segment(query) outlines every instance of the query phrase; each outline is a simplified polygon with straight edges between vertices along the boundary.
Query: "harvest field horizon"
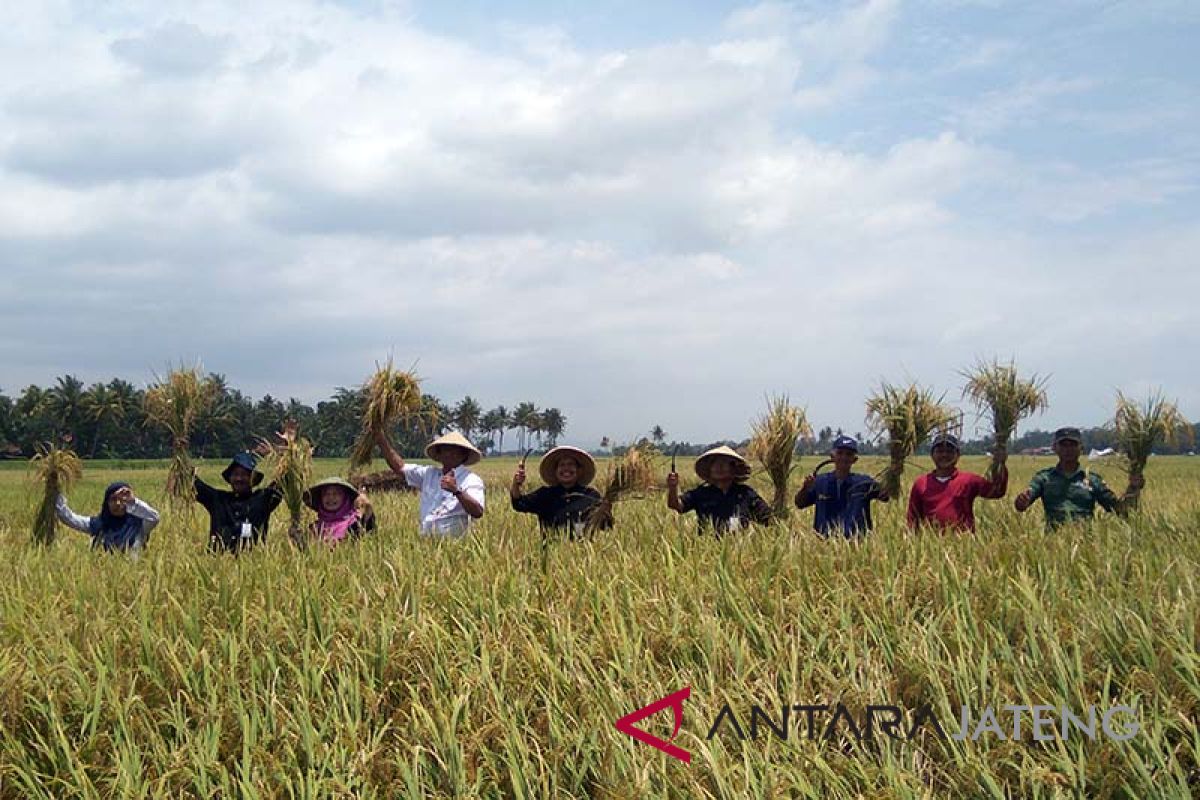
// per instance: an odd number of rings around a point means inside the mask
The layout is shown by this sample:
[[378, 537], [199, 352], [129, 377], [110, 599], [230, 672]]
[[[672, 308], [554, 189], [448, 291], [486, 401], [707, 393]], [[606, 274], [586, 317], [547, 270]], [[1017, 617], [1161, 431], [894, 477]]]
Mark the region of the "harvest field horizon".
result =
[[374, 798], [813, 800], [1179, 800], [1200, 797], [1200, 329], [1200, 4], [1195, 0], [699, 0], [456, 3], [439, 0], [44, 1], [0, 6], [0, 800]]
[[[875, 532], [856, 545], [813, 535], [808, 512], [794, 510], [789, 522], [716, 538], [697, 535], [694, 519], [667, 511], [661, 490], [616, 505], [617, 527], [586, 542], [559, 542], [543, 550], [534, 520], [509, 509], [505, 488], [517, 459], [485, 459], [476, 467], [487, 485], [487, 513], [463, 542], [437, 542], [417, 536], [413, 493], [375, 495], [380, 529], [357, 543], [299, 552], [276, 517], [267, 546], [235, 558], [206, 553], [205, 515], [166, 512], [165, 466], [104, 468], [88, 464], [70, 502], [84, 511], [97, 507], [106, 482], [122, 476], [165, 515], [139, 560], [92, 552], [85, 536], [65, 529], [50, 549], [29, 545], [35, 486], [21, 469], [0, 469], [0, 633], [0, 797], [133, 796], [829, 797], [1192, 796], [1198, 779], [1195, 715], [1200, 711], [1199, 602], [1200, 461], [1185, 456], [1152, 459], [1142, 509], [1127, 520], [1109, 515], [1047, 535], [1037, 509], [1018, 517], [1007, 499], [979, 502], [976, 534], [910, 533], [903, 528], [903, 503], [877, 505]], [[957, 726], [958, 709], [1041, 704], [1071, 708], [1134, 706], [1140, 731], [1127, 741], [1079, 736], [1053, 742], [982, 737], [977, 741], [942, 740], [926, 729], [905, 741], [808, 740], [795, 724], [788, 739], [738, 739], [728, 725], [709, 740], [708, 727], [727, 703], [746, 721], [755, 703], [776, 714], [779, 702], [845, 704], [857, 718], [868, 705], [930, 706], [947, 728]], [[676, 744], [692, 755], [684, 764], [615, 730], [617, 719], [686, 685], [692, 689]], [[1015, 488], [1053, 459], [1014, 456], [1009, 461]], [[668, 712], [640, 725], [665, 740], [672, 734]], [[313, 466], [317, 477], [344, 471], [345, 461], [328, 458]], [[916, 457], [905, 476], [905, 489], [929, 458]], [[1115, 464], [1095, 465], [1115, 485], [1122, 478]], [[857, 468], [875, 472], [887, 460], [866, 458]], [[964, 469], [983, 471], [985, 459], [965, 457]], [[206, 462], [200, 475], [215, 480], [219, 466]], [[818, 462], [805, 457], [796, 476]]]

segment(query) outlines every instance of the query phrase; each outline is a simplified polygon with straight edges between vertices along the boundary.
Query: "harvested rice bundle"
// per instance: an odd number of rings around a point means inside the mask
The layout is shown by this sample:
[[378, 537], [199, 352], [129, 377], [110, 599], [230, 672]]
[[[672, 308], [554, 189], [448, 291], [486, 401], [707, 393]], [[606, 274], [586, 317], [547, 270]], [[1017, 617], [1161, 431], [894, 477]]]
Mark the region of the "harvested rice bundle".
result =
[[648, 492], [653, 486], [655, 469], [653, 463], [653, 456], [649, 445], [630, 447], [623, 455], [618, 457], [609, 465], [601, 492], [605, 501], [611, 503]]
[[49, 546], [55, 539], [57, 527], [56, 501], [59, 494], [68, 492], [71, 487], [82, 475], [82, 465], [80, 459], [72, 450], [49, 444], [42, 444], [30, 463], [34, 478], [43, 485], [43, 494], [35, 515], [33, 531], [33, 541], [37, 544]]
[[876, 393], [866, 403], [867, 412], [866, 421], [871, 430], [877, 434], [888, 433], [890, 463], [881, 481], [889, 496], [899, 497], [900, 484], [905, 462], [933, 431], [952, 428], [957, 420], [957, 412], [944, 404], [942, 397], [935, 397], [932, 392], [913, 383], [905, 387], [896, 387], [884, 382]]
[[199, 367], [180, 368], [168, 373], [166, 377], [148, 389], [145, 395], [144, 406], [148, 424], [154, 423], [172, 434], [172, 455], [167, 477], [167, 494], [169, 503], [179, 508], [190, 509], [193, 501], [192, 480], [193, 469], [188, 451], [192, 429], [198, 419], [212, 411], [217, 401], [220, 389], [215, 379], [203, 377]]
[[788, 515], [791, 504], [788, 489], [788, 483], [798, 440], [802, 436], [811, 434], [811, 429], [807, 421], [805, 410], [791, 405], [787, 396], [768, 398], [768, 411], [752, 425], [753, 436], [749, 445], [749, 454], [762, 464], [773, 484], [772, 511], [775, 518], [782, 519]]
[[385, 365], [377, 368], [376, 372], [363, 387], [365, 405], [361, 431], [351, 453], [350, 465], [352, 472], [371, 463], [378, 434], [389, 433], [395, 425], [403, 421], [419, 417], [422, 411], [422, 397], [418, 379], [413, 371], [402, 371], [395, 368], [390, 357]]
[[[1014, 363], [1002, 364], [997, 361], [988, 362], [979, 361], [974, 368], [961, 374], [968, 379], [963, 391], [963, 397], [969, 399], [975, 406], [980, 416], [989, 415], [991, 420], [994, 453], [1005, 449], [1018, 423], [1023, 419], [1045, 410], [1049, 406], [1045, 388], [1046, 379], [1035, 374], [1029, 378], [1021, 378], [1018, 374]], [[993, 475], [997, 467], [995, 461], [989, 468], [989, 476]]]
[[275, 483], [281, 492], [290, 517], [290, 534], [294, 541], [303, 542], [303, 519], [307, 507], [304, 503], [303, 496], [306, 489], [312, 482], [312, 462], [313, 446], [308, 439], [298, 436], [298, 425], [290, 419], [285, 425], [282, 433], [278, 435], [282, 443], [272, 443], [262, 439], [266, 454], [260, 465], [261, 471]]
[[[1118, 448], [1126, 460], [1125, 468], [1132, 481], [1140, 482], [1148, 459], [1156, 447], [1163, 444], [1191, 443], [1194, 438], [1192, 425], [1178, 410], [1174, 404], [1166, 401], [1160, 392], [1153, 393], [1143, 405], [1137, 403], [1118, 392], [1114, 423]], [[1127, 503], [1136, 509], [1138, 498], [1136, 493], [1127, 498]]]

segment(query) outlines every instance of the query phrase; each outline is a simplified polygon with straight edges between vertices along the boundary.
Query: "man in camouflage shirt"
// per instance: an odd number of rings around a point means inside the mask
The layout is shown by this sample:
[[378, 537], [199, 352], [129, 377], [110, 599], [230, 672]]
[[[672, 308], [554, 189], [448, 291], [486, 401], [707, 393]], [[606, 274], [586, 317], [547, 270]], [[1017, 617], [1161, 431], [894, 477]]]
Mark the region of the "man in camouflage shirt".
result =
[[1065, 523], [1092, 519], [1097, 505], [1108, 511], [1123, 515], [1144, 484], [1140, 476], [1131, 479], [1124, 496], [1118, 497], [1099, 475], [1082, 469], [1079, 462], [1082, 445], [1079, 428], [1066, 427], [1055, 430], [1053, 448], [1060, 461], [1055, 467], [1043, 469], [1035, 474], [1028, 488], [1015, 498], [1015, 507], [1018, 512], [1025, 512], [1038, 497], [1042, 499], [1047, 530], [1052, 530]]

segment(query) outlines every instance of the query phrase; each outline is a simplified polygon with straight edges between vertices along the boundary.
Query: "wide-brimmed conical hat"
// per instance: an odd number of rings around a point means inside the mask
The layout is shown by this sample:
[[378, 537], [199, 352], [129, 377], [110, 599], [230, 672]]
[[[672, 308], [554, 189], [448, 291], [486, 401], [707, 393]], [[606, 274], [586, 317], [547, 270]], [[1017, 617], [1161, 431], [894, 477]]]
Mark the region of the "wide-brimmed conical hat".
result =
[[433, 440], [424, 450], [428, 458], [436, 460], [432, 454], [433, 449], [440, 446], [452, 446], [462, 448], [468, 452], [467, 460], [463, 463], [468, 466], [478, 463], [482, 457], [482, 453], [460, 433], [456, 431], [451, 431]]
[[570, 446], [558, 446], [546, 453], [542, 458], [539, 464], [539, 473], [545, 485], [554, 485], [558, 483], [556, 472], [559, 461], [565, 457], [569, 457], [575, 460], [578, 465], [577, 485], [587, 486], [595, 479], [596, 467], [594, 459], [586, 451]]
[[704, 452], [696, 461], [694, 467], [696, 474], [707, 483], [710, 479], [711, 466], [714, 459], [722, 456], [731, 458], [735, 461], [734, 472], [734, 479], [740, 481], [745, 480], [749, 477], [751, 470], [749, 463], [739, 453], [727, 446], [720, 446]]

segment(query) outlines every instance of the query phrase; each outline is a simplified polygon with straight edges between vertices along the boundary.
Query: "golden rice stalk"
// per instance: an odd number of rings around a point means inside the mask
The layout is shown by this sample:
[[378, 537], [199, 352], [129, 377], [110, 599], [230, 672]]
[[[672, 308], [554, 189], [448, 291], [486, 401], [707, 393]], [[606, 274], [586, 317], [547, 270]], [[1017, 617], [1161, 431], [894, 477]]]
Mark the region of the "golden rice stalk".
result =
[[1156, 447], [1162, 444], [1190, 443], [1195, 439], [1192, 425], [1178, 410], [1175, 404], [1166, 401], [1160, 392], [1153, 393], [1144, 404], [1137, 403], [1118, 391], [1114, 424], [1118, 449], [1126, 459], [1125, 467], [1130, 476], [1142, 476], [1148, 459]]
[[653, 486], [655, 472], [652, 455], [647, 447], [634, 446], [629, 448], [623, 455], [616, 458], [610, 463], [603, 483], [604, 487], [601, 492], [604, 499], [611, 503], [648, 492]]
[[932, 391], [912, 383], [904, 387], [898, 387], [882, 382], [878, 391], [866, 401], [866, 423], [875, 434], [888, 433], [890, 462], [883, 479], [884, 487], [892, 498], [899, 496], [901, 478], [905, 462], [935, 430], [953, 428], [957, 419], [957, 412], [943, 403], [943, 397], [935, 397]]
[[212, 410], [218, 400], [219, 386], [215, 380], [203, 377], [199, 366], [174, 369], [146, 391], [143, 404], [148, 424], [154, 424], [168, 431], [172, 436], [172, 456], [167, 475], [167, 500], [176, 507], [190, 508], [192, 500], [192, 466], [188, 450], [192, 430], [197, 420]]
[[998, 447], [1006, 447], [1020, 420], [1045, 410], [1049, 405], [1046, 390], [1046, 378], [1035, 375], [1022, 379], [1018, 374], [1014, 363], [1002, 364], [997, 361], [987, 362], [980, 360], [973, 369], [961, 373], [967, 380], [962, 395], [973, 403], [981, 416], [987, 414], [991, 419], [994, 443]]
[[82, 476], [82, 463], [74, 451], [49, 444], [42, 444], [31, 461], [31, 467], [34, 479], [43, 485], [43, 494], [34, 517], [33, 538], [34, 543], [49, 546], [54, 542], [57, 529], [56, 499], [59, 494], [68, 492], [73, 484]]
[[760, 462], [770, 477], [773, 487], [772, 507], [775, 518], [782, 519], [788, 515], [791, 503], [788, 493], [788, 483], [798, 440], [802, 436], [811, 434], [805, 410], [791, 405], [787, 395], [768, 398], [767, 412], [753, 423], [749, 454]]
[[293, 434], [283, 439], [279, 445], [262, 440], [269, 449], [258, 467], [268, 479], [276, 484], [283, 496], [284, 502], [288, 510], [292, 527], [300, 530], [306, 507], [303, 501], [304, 491], [312, 484], [313, 465], [312, 456], [314, 448], [308, 439]]
[[377, 367], [377, 371], [364, 385], [365, 405], [361, 431], [354, 445], [350, 460], [351, 472], [371, 463], [378, 434], [389, 432], [400, 422], [420, 417], [422, 409], [422, 399], [419, 381], [414, 372], [395, 369], [390, 357], [383, 367]]
[[[1014, 362], [1002, 364], [995, 360], [988, 362], [981, 360], [971, 369], [960, 373], [968, 380], [963, 390], [963, 396], [974, 404], [980, 416], [989, 415], [991, 420], [994, 453], [1007, 448], [1010, 439], [1020, 421], [1047, 408], [1046, 378], [1035, 375], [1025, 379], [1018, 375]], [[993, 474], [997, 467], [994, 461], [988, 472]]]

